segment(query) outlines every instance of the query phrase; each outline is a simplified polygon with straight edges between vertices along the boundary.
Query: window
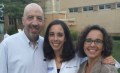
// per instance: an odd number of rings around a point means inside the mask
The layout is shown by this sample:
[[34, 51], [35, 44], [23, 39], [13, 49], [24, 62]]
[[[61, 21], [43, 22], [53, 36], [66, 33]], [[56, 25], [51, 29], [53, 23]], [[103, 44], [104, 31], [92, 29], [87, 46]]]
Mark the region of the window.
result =
[[85, 6], [84, 8], [83, 6], [83, 11], [92, 11], [93, 10], [93, 6]]
[[99, 9], [104, 9], [104, 5], [99, 5]]
[[74, 8], [74, 12], [78, 12], [78, 8]]
[[69, 12], [78, 12], [78, 8], [76, 7], [74, 8], [69, 8]]
[[103, 5], [99, 5], [99, 9], [111, 9], [111, 4], [101, 4]]
[[120, 8], [120, 3], [117, 3], [117, 8]]
[[91, 6], [89, 6], [89, 11], [92, 11], [93, 9], [93, 7]]
[[69, 8], [69, 12], [74, 12], [73, 8]]
[[105, 9], [110, 9], [111, 7], [111, 5], [110, 4], [106, 4], [105, 7]]

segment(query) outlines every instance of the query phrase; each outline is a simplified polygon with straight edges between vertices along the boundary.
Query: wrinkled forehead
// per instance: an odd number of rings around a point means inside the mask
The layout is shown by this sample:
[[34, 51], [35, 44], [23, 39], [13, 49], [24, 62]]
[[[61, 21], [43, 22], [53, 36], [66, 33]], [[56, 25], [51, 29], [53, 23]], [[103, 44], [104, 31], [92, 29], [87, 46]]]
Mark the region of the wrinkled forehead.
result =
[[26, 14], [30, 14], [28, 13], [35, 11], [33, 12], [40, 13], [42, 15], [43, 15], [43, 11], [41, 7], [39, 5], [35, 4], [30, 4], [25, 7], [23, 16], [28, 15]]

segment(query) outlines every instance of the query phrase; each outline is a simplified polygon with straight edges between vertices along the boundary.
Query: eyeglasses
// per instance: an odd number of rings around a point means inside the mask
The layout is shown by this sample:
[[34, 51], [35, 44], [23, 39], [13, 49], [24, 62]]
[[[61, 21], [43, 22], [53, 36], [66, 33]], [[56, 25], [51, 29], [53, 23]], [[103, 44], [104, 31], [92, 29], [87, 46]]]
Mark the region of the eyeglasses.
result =
[[85, 44], [91, 45], [93, 41], [95, 44], [96, 45], [102, 45], [103, 44], [103, 40], [98, 39], [94, 40], [93, 40], [89, 38], [87, 39], [85, 39]]

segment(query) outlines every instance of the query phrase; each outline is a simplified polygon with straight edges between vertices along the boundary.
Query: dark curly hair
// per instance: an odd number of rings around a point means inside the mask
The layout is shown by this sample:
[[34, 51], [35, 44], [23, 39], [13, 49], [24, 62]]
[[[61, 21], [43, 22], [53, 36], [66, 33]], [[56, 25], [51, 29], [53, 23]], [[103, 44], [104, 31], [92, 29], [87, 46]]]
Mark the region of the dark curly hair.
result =
[[112, 39], [104, 28], [98, 25], [91, 25], [87, 27], [86, 27], [81, 33], [78, 38], [78, 40], [76, 48], [77, 51], [79, 56], [82, 57], [86, 57], [87, 55], [85, 53], [83, 47], [84, 49], [84, 43], [86, 38], [88, 34], [91, 30], [99, 30], [103, 35], [103, 45], [104, 49], [101, 54], [103, 58], [104, 56], [104, 58], [111, 55], [112, 49], [113, 48]]
[[44, 42], [43, 47], [44, 55], [46, 59], [50, 60], [55, 58], [55, 55], [53, 49], [50, 44], [48, 39], [49, 35], [50, 28], [55, 25], [61, 25], [64, 31], [65, 35], [66, 42], [65, 40], [63, 47], [62, 54], [60, 55], [62, 59], [62, 61], [68, 61], [72, 59], [75, 55], [75, 50], [74, 50], [71, 36], [69, 29], [67, 26], [67, 24], [60, 20], [55, 20], [51, 22], [48, 26], [46, 30], [46, 32], [44, 38]]

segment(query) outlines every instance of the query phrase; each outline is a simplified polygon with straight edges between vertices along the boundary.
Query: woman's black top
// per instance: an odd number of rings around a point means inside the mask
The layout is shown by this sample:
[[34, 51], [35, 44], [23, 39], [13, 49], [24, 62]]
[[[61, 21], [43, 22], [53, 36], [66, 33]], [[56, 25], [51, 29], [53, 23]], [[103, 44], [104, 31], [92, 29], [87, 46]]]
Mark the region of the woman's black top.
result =
[[60, 71], [60, 69], [57, 69], [57, 73], [61, 72]]

